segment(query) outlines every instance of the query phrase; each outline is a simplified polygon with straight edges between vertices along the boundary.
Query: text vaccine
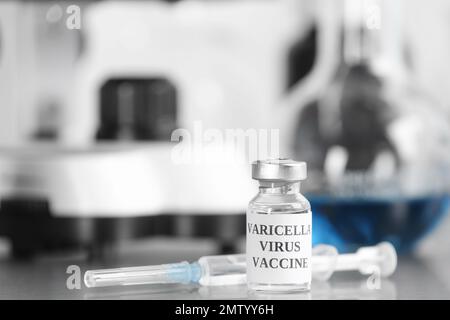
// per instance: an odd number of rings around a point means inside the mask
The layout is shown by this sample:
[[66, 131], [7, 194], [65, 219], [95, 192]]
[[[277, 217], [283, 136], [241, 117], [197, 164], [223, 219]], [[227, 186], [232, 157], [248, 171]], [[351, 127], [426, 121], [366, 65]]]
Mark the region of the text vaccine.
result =
[[259, 192], [249, 204], [247, 212], [246, 223], [247, 282], [250, 290], [279, 292], [300, 291], [309, 290], [311, 282], [312, 220], [311, 208], [309, 202], [300, 192], [300, 181], [305, 180], [307, 176], [306, 163], [285, 159], [257, 161], [252, 164], [252, 178], [259, 181]]

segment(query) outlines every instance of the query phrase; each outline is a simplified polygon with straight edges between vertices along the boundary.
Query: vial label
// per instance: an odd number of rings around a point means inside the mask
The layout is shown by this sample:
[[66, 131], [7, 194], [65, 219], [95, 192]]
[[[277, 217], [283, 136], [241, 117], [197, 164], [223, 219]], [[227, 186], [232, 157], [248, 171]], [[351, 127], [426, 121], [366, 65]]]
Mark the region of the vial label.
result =
[[247, 213], [247, 236], [246, 240], [247, 270], [247, 276], [248, 282], [254, 283], [275, 284], [280, 284], [307, 283], [311, 281], [311, 255], [312, 245], [311, 238], [312, 216], [310, 211], [306, 213], [292, 214], [267, 214]]

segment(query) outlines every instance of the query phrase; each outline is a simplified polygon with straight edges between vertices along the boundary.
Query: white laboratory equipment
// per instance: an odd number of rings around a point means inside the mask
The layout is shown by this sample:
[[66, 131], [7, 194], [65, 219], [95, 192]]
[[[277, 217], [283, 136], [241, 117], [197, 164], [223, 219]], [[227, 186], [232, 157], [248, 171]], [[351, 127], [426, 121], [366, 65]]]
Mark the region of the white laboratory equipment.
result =
[[[70, 4], [80, 7], [81, 29], [67, 29], [66, 2], [0, 2], [1, 45], [0, 64], [0, 148], [0, 234], [11, 240], [13, 253], [25, 254], [49, 248], [68, 247], [97, 247], [123, 239], [157, 235], [178, 236], [204, 236], [218, 239], [226, 245], [245, 233], [244, 212], [254, 187], [247, 174], [247, 162], [238, 161], [218, 166], [214, 159], [243, 158], [243, 154], [234, 155], [225, 143], [220, 151], [203, 148], [199, 163], [173, 161], [173, 151], [178, 141], [171, 141], [171, 133], [178, 128], [192, 134], [192, 140], [203, 139], [210, 127], [222, 132], [226, 129], [268, 128], [269, 110], [284, 90], [286, 74], [285, 52], [302, 31], [302, 20], [292, 6], [296, 1], [261, 1], [215, 2], [196, 1], [137, 1], [76, 2]], [[227, 197], [223, 197], [224, 188], [228, 190]], [[197, 121], [204, 127], [198, 131]], [[277, 24], [266, 23], [277, 19]]]

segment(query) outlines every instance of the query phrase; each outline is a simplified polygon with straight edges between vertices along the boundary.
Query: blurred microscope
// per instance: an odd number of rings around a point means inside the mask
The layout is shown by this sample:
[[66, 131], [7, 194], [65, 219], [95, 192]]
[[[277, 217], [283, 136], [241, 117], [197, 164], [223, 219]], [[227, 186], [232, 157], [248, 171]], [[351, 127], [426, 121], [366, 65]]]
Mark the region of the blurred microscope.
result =
[[[228, 148], [204, 147], [198, 161], [194, 149], [191, 161], [176, 163], [173, 158], [174, 147], [190, 137], [172, 135], [180, 128], [191, 134], [192, 141], [203, 140], [204, 130], [267, 128], [271, 109], [284, 90], [287, 76], [286, 54], [304, 30], [297, 1], [137, 1], [49, 2], [7, 1], [0, 4], [0, 234], [11, 241], [13, 255], [24, 256], [48, 249], [87, 248], [94, 251], [106, 244], [149, 236], [207, 237], [217, 239], [221, 251], [233, 251], [234, 242], [245, 234], [245, 209], [254, 189], [250, 178], [248, 160], [220, 163], [223, 158], [242, 159], [244, 155]], [[197, 130], [199, 121], [203, 130]]]

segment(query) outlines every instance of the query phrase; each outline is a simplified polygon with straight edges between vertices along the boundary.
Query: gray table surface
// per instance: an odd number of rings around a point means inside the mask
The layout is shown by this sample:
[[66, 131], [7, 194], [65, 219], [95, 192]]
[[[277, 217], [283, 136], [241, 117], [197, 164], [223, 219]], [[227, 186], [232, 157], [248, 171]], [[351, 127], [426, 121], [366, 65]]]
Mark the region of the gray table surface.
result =
[[312, 290], [307, 293], [284, 295], [256, 295], [248, 293], [245, 286], [201, 287], [187, 285], [151, 286], [147, 285], [88, 289], [83, 285], [80, 290], [67, 288], [66, 283], [69, 276], [65, 271], [69, 265], [78, 265], [83, 273], [88, 269], [156, 264], [180, 261], [186, 259], [192, 261], [203, 255], [214, 253], [214, 245], [204, 241], [175, 241], [168, 239], [161, 239], [130, 243], [115, 249], [114, 253], [100, 260], [88, 261], [83, 254], [41, 256], [31, 261], [15, 261], [9, 257], [7, 250], [0, 251], [0, 299], [168, 299], [172, 300], [179, 299], [450, 299], [450, 256], [440, 255], [433, 257], [417, 257], [409, 256], [400, 258], [398, 268], [392, 277], [382, 280], [379, 289], [368, 289], [367, 278], [355, 272], [344, 272], [334, 275], [328, 283], [313, 282]]

